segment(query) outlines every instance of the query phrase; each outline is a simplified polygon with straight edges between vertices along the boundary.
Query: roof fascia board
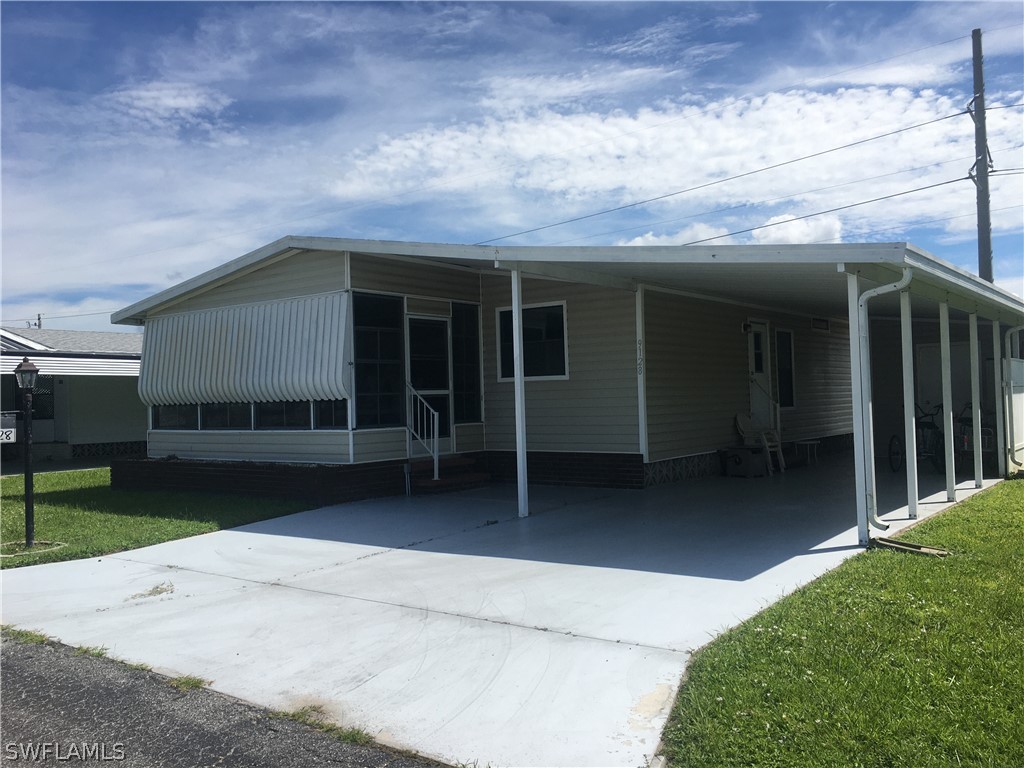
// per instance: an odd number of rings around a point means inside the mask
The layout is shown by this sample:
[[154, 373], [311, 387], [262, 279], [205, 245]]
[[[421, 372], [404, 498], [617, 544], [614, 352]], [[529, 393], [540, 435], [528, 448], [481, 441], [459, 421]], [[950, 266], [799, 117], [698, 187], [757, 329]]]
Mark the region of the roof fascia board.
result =
[[1013, 319], [1018, 323], [1024, 320], [1024, 301], [1001, 288], [955, 266], [918, 249], [908, 248], [905, 258], [906, 264], [934, 278], [975, 309], [965, 311], [981, 311], [981, 307], [987, 305], [991, 307], [990, 312], [1007, 313], [1007, 317]]
[[496, 269], [517, 270], [527, 277], [541, 277], [570, 282], [586, 284], [635, 292], [637, 288], [637, 281], [631, 278], [624, 278], [590, 270], [548, 263], [495, 260], [494, 265]]
[[522, 262], [546, 261], [554, 263], [631, 263], [642, 265], [731, 263], [729, 264], [833, 264], [841, 261], [901, 264], [906, 243], [878, 243], [874, 244], [856, 244], [753, 246], [620, 246], [598, 247], [591, 246], [515, 247], [496, 249], [495, 259]]

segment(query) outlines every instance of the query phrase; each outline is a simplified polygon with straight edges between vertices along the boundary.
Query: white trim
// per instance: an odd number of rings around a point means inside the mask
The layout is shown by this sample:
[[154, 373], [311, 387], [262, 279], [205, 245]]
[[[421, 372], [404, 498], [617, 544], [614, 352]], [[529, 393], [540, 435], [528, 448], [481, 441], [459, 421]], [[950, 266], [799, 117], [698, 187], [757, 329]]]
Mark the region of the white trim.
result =
[[[562, 300], [522, 305], [520, 309], [524, 312], [529, 309], [542, 308], [558, 306], [562, 306], [563, 331], [564, 375], [529, 376], [524, 374], [524, 378], [530, 381], [563, 381], [569, 379], [569, 346], [567, 301]], [[496, 374], [498, 383], [505, 383], [514, 381], [514, 377], [502, 377], [501, 343], [501, 312], [508, 312], [512, 314], [513, 307], [495, 307], [495, 328], [497, 357]], [[513, 329], [517, 325], [513, 321]]]
[[952, 394], [951, 354], [949, 318], [949, 304], [942, 301], [939, 305], [941, 375], [943, 399], [942, 427], [944, 432], [945, 472], [947, 501], [956, 501], [955, 492], [956, 486], [955, 471], [954, 430]]
[[916, 401], [914, 387], [914, 355], [912, 306], [910, 292], [905, 289], [900, 294], [901, 315], [900, 319], [901, 337], [902, 383], [904, 418], [904, 458], [906, 473], [908, 512], [910, 519], [916, 519], [919, 514], [919, 490], [917, 470], [916, 415]]
[[969, 318], [969, 334], [971, 377], [972, 427], [972, 440], [974, 467], [975, 488], [981, 488], [983, 484], [982, 437], [980, 384], [980, 363], [977, 313], [970, 313]]
[[1005, 418], [1004, 403], [1005, 394], [1004, 389], [1004, 374], [1002, 362], [1003, 348], [1001, 342], [1001, 328], [998, 320], [993, 320], [991, 325], [993, 349], [993, 367], [994, 401], [996, 416], [995, 422], [997, 461], [997, 473], [1000, 478], [1005, 477], [1007, 470], [1007, 454], [1006, 439], [1008, 424]]
[[[527, 450], [525, 381], [522, 339], [523, 332], [522, 327], [523, 308], [522, 301], [522, 281], [519, 271], [513, 271], [511, 275], [512, 289], [513, 346], [515, 417], [516, 433], [517, 479], [518, 518], [524, 518], [529, 516]], [[500, 372], [500, 346], [499, 348], [499, 374]]]

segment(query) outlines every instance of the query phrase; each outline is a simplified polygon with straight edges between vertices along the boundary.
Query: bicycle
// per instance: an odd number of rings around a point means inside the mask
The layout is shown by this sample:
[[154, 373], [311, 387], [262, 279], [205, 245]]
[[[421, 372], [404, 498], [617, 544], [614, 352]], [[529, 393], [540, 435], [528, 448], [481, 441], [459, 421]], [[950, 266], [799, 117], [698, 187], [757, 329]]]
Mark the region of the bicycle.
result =
[[[938, 403], [934, 408], [928, 411], [915, 403], [917, 414], [915, 421], [915, 432], [917, 447], [917, 459], [927, 458], [938, 473], [945, 472], [945, 454], [943, 433], [936, 419], [942, 409], [942, 403]], [[895, 433], [890, 439], [888, 449], [889, 468], [895, 473], [903, 467], [905, 460], [905, 449], [902, 437]]]

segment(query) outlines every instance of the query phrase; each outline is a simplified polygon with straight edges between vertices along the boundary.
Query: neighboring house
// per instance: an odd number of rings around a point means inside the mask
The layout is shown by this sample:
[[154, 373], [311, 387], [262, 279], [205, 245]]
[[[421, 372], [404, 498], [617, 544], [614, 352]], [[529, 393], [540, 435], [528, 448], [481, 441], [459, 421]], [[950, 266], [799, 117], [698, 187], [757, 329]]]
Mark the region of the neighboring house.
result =
[[[23, 404], [12, 370], [27, 356], [40, 370], [33, 398], [33, 455], [40, 459], [66, 459], [96, 456], [118, 456], [145, 453], [148, 414], [138, 395], [138, 380], [143, 334], [134, 333], [2, 328], [0, 332], [0, 389], [3, 412], [16, 411], [20, 433]], [[6, 444], [5, 458], [18, 452], [21, 446]]]
[[[986, 351], [998, 349], [1006, 329], [1024, 324], [1024, 301], [905, 243], [773, 246], [626, 247], [497, 247], [286, 237], [118, 312], [113, 322], [147, 326], [139, 393], [150, 409], [149, 457], [339, 466], [335, 491], [365, 484], [365, 494], [402, 491], [400, 472], [382, 473], [426, 452], [417, 435], [432, 444], [427, 413], [437, 412], [439, 453], [478, 456], [493, 475], [520, 480], [521, 514], [526, 510], [525, 479], [630, 488], [720, 473], [720, 450], [737, 444], [736, 414], [779, 431], [783, 441], [820, 440], [823, 448], [855, 445], [862, 519], [872, 504], [869, 448], [874, 445], [862, 414], [870, 412], [870, 388], [860, 378], [869, 358], [861, 349], [858, 302], [867, 290], [905, 278], [915, 328], [978, 328], [978, 317], [1001, 324], [994, 338], [985, 322]], [[871, 321], [900, 317], [901, 303], [898, 291], [869, 300]], [[901, 347], [880, 344], [874, 363], [899, 375]], [[989, 359], [988, 403], [1002, 400], [993, 360]]]

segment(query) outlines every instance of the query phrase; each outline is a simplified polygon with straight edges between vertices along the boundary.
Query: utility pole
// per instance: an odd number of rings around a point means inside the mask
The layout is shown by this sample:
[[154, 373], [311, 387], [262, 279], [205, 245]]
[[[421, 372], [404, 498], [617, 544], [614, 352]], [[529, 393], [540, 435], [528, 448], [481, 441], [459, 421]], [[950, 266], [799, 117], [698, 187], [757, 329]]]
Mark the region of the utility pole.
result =
[[987, 143], [986, 116], [982, 43], [982, 29], [973, 29], [972, 35], [974, 96], [968, 108], [975, 125], [975, 163], [969, 175], [976, 184], [978, 244], [978, 271], [980, 278], [993, 283], [993, 275], [989, 180], [989, 172], [991, 164]]

